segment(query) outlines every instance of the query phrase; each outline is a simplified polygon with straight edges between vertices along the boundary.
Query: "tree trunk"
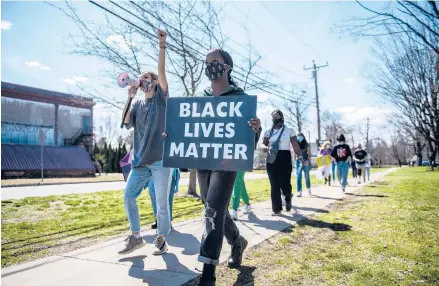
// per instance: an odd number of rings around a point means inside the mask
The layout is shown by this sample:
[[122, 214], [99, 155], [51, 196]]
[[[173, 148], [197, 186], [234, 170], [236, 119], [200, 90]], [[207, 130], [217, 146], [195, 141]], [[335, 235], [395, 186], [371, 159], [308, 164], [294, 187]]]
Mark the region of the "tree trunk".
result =
[[190, 172], [189, 184], [188, 189], [188, 195], [197, 196], [198, 196], [196, 189], [196, 179], [197, 181], [196, 175], [196, 171], [195, 169], [191, 169]]
[[418, 160], [417, 164], [418, 166], [422, 166], [422, 161], [423, 157], [421, 153], [420, 153], [418, 154], [417, 155]]

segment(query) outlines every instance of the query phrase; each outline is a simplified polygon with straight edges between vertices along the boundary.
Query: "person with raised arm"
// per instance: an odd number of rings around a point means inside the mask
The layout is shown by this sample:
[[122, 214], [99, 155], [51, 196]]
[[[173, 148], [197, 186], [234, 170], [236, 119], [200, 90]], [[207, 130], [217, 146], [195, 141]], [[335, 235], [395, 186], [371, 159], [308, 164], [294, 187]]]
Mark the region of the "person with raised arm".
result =
[[[166, 102], [168, 95], [168, 85], [165, 70], [166, 31], [157, 30], [159, 48], [158, 73], [150, 71], [145, 72], [139, 77], [140, 83], [138, 87], [131, 86], [128, 91], [128, 101], [124, 108], [122, 121], [127, 129], [134, 128], [134, 143], [132, 165], [124, 192], [124, 206], [129, 221], [131, 233], [126, 239], [126, 245], [118, 254], [131, 253], [145, 244], [139, 230], [141, 230], [139, 212], [136, 199], [141, 193], [145, 185], [150, 179], [154, 180], [157, 209], [156, 213], [157, 219], [157, 236], [154, 241], [154, 255], [160, 255], [167, 252], [167, 244], [164, 237], [171, 231], [170, 215], [168, 198], [170, 190], [172, 169], [163, 167], [162, 160], [164, 139], [162, 135], [165, 127]], [[131, 99], [135, 97], [139, 88], [145, 97], [137, 100], [130, 106]]]

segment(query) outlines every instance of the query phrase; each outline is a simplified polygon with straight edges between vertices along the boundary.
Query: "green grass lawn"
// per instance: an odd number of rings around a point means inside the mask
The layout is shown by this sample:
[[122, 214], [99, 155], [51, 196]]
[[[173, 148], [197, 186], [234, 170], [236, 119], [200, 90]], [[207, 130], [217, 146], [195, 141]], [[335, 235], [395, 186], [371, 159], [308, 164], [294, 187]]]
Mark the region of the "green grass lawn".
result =
[[[122, 235], [128, 231], [128, 224], [123, 205], [123, 191], [108, 191], [96, 193], [41, 197], [36, 197], [17, 200], [2, 201], [2, 239], [2, 255], [1, 262], [2, 266], [6, 266], [80, 248], [100, 240]], [[173, 214], [175, 222], [195, 218], [201, 216], [203, 208], [201, 201], [181, 196], [175, 197]], [[270, 191], [268, 179], [246, 181], [246, 183], [252, 203], [270, 199]], [[138, 199], [141, 224], [148, 227], [154, 220], [148, 192], [144, 191]], [[311, 175], [313, 185], [323, 183]], [[179, 194], [187, 194], [187, 186], [182, 186]], [[293, 178], [293, 189], [295, 189], [295, 178]]]
[[217, 285], [378, 285], [439, 285], [439, 175], [421, 168], [403, 168], [391, 173], [382, 180], [369, 185], [354, 194], [348, 194], [345, 199], [334, 204], [329, 213], [317, 214], [299, 222], [297, 226], [289, 229], [247, 252], [243, 268], [232, 271], [223, 265], [219, 267]]

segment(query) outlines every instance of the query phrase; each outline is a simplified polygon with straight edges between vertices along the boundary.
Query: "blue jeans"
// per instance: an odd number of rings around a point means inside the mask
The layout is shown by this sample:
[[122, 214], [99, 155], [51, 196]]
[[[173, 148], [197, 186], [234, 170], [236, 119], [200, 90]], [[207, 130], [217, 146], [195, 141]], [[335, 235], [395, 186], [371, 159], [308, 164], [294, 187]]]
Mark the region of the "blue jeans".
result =
[[304, 172], [305, 176], [305, 180], [307, 189], [310, 189], [311, 187], [310, 176], [311, 162], [308, 161], [308, 166], [303, 166], [300, 161], [301, 160], [296, 160], [296, 172], [297, 176], [296, 180], [297, 186], [297, 191], [300, 192], [302, 191], [302, 171]]
[[[157, 207], [155, 189], [153, 180], [149, 180], [148, 185], [148, 189], [151, 200], [154, 216], [157, 217]], [[174, 199], [176, 179], [173, 175], [169, 194], [169, 208], [170, 220], [172, 221], [173, 200]]]
[[342, 189], [344, 191], [347, 185], [347, 179], [350, 167], [348, 163], [341, 161], [339, 162], [337, 162], [337, 178], [339, 182]]
[[335, 174], [336, 164], [333, 160], [332, 162], [332, 180], [335, 181]]
[[140, 218], [136, 199], [141, 193], [146, 183], [151, 179], [156, 182], [155, 189], [157, 209], [156, 213], [158, 225], [157, 233], [160, 235], [167, 235], [171, 228], [170, 222], [169, 201], [168, 202], [171, 182], [171, 169], [162, 167], [162, 161], [159, 161], [152, 164], [133, 168], [131, 170], [127, 180], [127, 184], [124, 191], [124, 203], [125, 209], [130, 225], [130, 229], [132, 232], [136, 232], [140, 231]]

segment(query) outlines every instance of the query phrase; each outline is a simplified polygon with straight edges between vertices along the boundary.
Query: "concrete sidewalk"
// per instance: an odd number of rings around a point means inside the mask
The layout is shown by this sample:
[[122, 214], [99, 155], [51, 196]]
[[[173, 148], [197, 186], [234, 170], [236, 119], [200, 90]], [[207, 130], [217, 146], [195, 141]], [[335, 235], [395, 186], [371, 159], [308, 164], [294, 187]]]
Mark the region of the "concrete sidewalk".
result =
[[[168, 237], [169, 252], [162, 256], [153, 256], [151, 244], [155, 236], [152, 230], [143, 233], [144, 239], [150, 244], [126, 256], [121, 256], [116, 253], [124, 246], [123, 238], [116, 239], [68, 253], [42, 259], [8, 268], [2, 270], [2, 285], [22, 286], [27, 285], [40, 286], [107, 285], [159, 285], [174, 286], [181, 285], [200, 274], [197, 269], [203, 269], [197, 261], [199, 249], [199, 241], [203, 232], [203, 225], [200, 214], [199, 219], [176, 224], [174, 229]], [[318, 212], [326, 212], [329, 205], [359, 188], [354, 180], [350, 178], [347, 193], [343, 194], [338, 186], [322, 186], [313, 188], [313, 197], [306, 194], [301, 198], [293, 197], [293, 205], [298, 212], [286, 213], [279, 217], [271, 217], [271, 202], [267, 201], [252, 205], [255, 211], [248, 215], [241, 215], [237, 224], [242, 234], [249, 242], [249, 248], [258, 244], [309, 215]], [[224, 245], [220, 260], [224, 263], [230, 252], [230, 248], [224, 240]], [[372, 174], [372, 181], [377, 180], [395, 169]]]

